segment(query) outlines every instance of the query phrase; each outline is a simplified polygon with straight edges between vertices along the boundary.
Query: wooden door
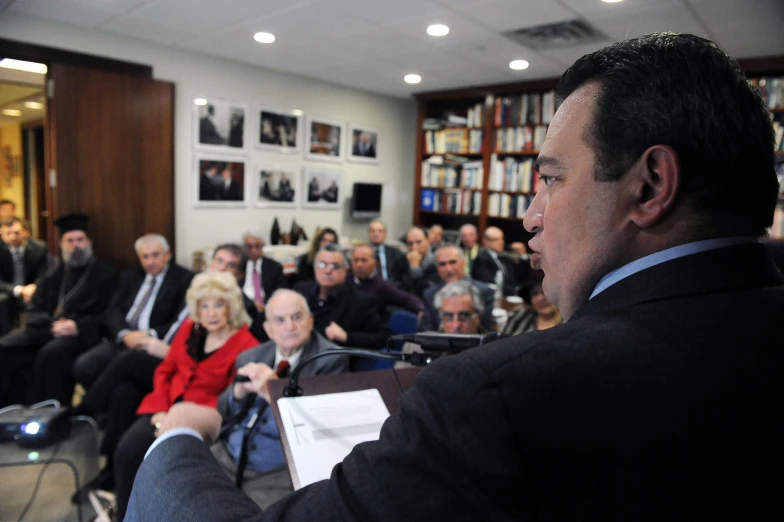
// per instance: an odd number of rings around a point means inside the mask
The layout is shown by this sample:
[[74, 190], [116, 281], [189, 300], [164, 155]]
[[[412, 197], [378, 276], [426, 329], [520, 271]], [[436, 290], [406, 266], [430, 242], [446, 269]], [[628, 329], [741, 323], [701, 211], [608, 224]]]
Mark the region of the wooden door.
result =
[[49, 246], [56, 253], [58, 237], [51, 228], [58, 216], [81, 211], [90, 217], [89, 231], [96, 255], [118, 268], [129, 268], [139, 264], [133, 249], [134, 240], [145, 233], [161, 233], [174, 245], [174, 217], [173, 84], [142, 77], [56, 64], [49, 67], [47, 146], [47, 170], [49, 177], [47, 204], [49, 211]]

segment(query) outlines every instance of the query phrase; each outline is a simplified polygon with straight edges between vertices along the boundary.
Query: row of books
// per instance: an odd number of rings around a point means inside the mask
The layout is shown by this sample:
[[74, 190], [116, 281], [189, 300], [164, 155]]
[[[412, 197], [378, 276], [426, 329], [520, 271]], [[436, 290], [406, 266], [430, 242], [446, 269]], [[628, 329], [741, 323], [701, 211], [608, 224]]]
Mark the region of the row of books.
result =
[[524, 216], [533, 199], [533, 195], [514, 195], [499, 193], [494, 193], [489, 195], [488, 200], [488, 216], [495, 217], [518, 218], [522, 219]]
[[521, 192], [536, 193], [540, 187], [541, 181], [533, 166], [534, 162], [533, 158], [528, 158], [520, 160], [512, 158], [506, 158], [500, 161], [495, 154], [491, 159], [491, 169], [488, 184], [488, 190], [516, 192]]
[[423, 121], [422, 128], [425, 130], [438, 130], [445, 127], [480, 127], [484, 124], [483, 107], [481, 103], [477, 103], [475, 106], [471, 107], [467, 110], [466, 116], [462, 116], [454, 114], [450, 114], [445, 118], [427, 118]]
[[542, 93], [524, 93], [518, 96], [500, 97], [495, 98], [495, 113], [494, 122], [496, 126], [527, 125], [550, 124], [555, 111], [555, 97], [553, 91]]
[[466, 215], [479, 215], [481, 211], [482, 196], [481, 192], [471, 190], [451, 189], [445, 189], [441, 190], [426, 188], [421, 190], [420, 197], [420, 207], [421, 211], [442, 212]]
[[764, 102], [765, 102], [769, 109], [784, 108], [784, 78], [780, 77], [765, 77], [763, 78], [756, 78], [751, 80], [752, 84], [759, 90]]
[[540, 150], [546, 136], [548, 125], [538, 125], [536, 126], [525, 126], [514, 128], [501, 128], [496, 130], [495, 152], [532, 152]]
[[447, 164], [443, 165], [433, 164], [425, 160], [422, 165], [421, 176], [421, 186], [429, 188], [461, 188], [481, 190], [483, 185], [483, 166], [481, 161], [468, 162], [458, 166]]
[[482, 138], [483, 134], [481, 129], [453, 128], [438, 130], [430, 130], [425, 132], [425, 154], [442, 154], [446, 153], [469, 154], [479, 154], [482, 150]]

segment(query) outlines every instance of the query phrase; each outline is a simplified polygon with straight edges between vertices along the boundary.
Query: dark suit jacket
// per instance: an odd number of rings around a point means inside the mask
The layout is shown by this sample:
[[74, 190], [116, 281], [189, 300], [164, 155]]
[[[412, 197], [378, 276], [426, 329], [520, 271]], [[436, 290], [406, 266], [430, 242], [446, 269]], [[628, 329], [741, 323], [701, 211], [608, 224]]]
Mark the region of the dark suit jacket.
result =
[[411, 276], [410, 265], [406, 256], [401, 254], [395, 261], [390, 270], [388, 265], [388, 279], [400, 288], [407, 292], [412, 293], [419, 297], [423, 297], [426, 289], [440, 282], [435, 262], [427, 266], [423, 271], [420, 277]]
[[[268, 300], [276, 290], [287, 287], [282, 265], [276, 261], [266, 257], [262, 257], [261, 270], [261, 284], [265, 295], [265, 299]], [[240, 288], [245, 286], [246, 278], [252, 275], [246, 273], [244, 278], [239, 281]]]
[[[117, 284], [117, 273], [115, 269], [97, 258], [93, 258], [79, 282], [78, 287], [68, 294], [64, 301], [62, 317], [75, 321], [79, 330], [78, 338], [87, 345], [94, 345], [107, 333], [104, 323], [105, 313]], [[31, 301], [26, 320], [26, 328], [49, 331], [59, 300], [60, 287], [64, 276], [64, 263], [60, 262], [46, 273], [38, 282], [38, 287]]]
[[317, 282], [298, 282], [293, 289], [305, 297], [315, 318], [314, 329], [326, 338], [325, 330], [332, 320], [347, 332], [347, 339], [345, 343], [339, 343], [350, 347], [365, 348], [384, 348], [391, 332], [378, 315], [376, 311], [376, 304], [373, 298], [360, 292], [352, 287], [344, 284], [334, 291], [334, 294], [321, 310], [317, 311], [313, 303], [317, 288]]
[[[388, 279], [392, 278], [391, 276], [392, 268], [398, 260], [399, 258], [404, 257], [403, 253], [397, 248], [386, 244], [384, 246], [384, 254], [387, 271]], [[377, 261], [379, 274], [381, 270], [381, 264], [380, 260], [377, 254]], [[371, 245], [375, 253], [376, 251], [376, 247]]]
[[242, 186], [236, 181], [232, 180], [227, 189], [222, 182], [216, 187], [216, 199], [231, 201], [242, 201], [243, 199]]
[[[482, 248], [474, 260], [471, 271], [471, 278], [489, 284], [495, 284], [495, 278], [498, 266], [492, 256], [487, 249]], [[519, 262], [517, 263], [512, 262], [507, 255], [502, 254], [498, 258], [504, 269], [503, 285], [502, 292], [504, 296], [517, 295], [519, 288], [523, 283], [521, 276], [524, 271]]]
[[[159, 339], [163, 338], [176, 320], [185, 303], [185, 296], [194, 274], [190, 271], [174, 263], [170, 263], [166, 275], [161, 284], [151, 311], [149, 323], [150, 329], [155, 330]], [[109, 308], [106, 313], [106, 320], [111, 339], [115, 340], [119, 332], [129, 327], [126, 321], [126, 316], [132, 307], [138, 293], [142, 287], [146, 275], [141, 266], [122, 274], [119, 286], [113, 295]]]
[[210, 520], [304, 521], [309, 520], [636, 520], [781, 520], [784, 516], [778, 476], [784, 464], [784, 416], [780, 404], [784, 391], [784, 330], [779, 327], [784, 311], [783, 281], [764, 245], [747, 245], [694, 254], [649, 268], [618, 282], [586, 303], [567, 323], [544, 331], [532, 332], [441, 359], [423, 370], [401, 401], [402, 414], [387, 419], [378, 442], [358, 445], [332, 473], [332, 478], [303, 489], [268, 508], [264, 514], [232, 485], [205, 445], [190, 436], [175, 437], [153, 450], [138, 472], [127, 521], [181, 518], [195, 512]]
[[[423, 315], [418, 328], [419, 332], [438, 331], [440, 328], [440, 316], [434, 304], [434, 298], [436, 293], [445, 286], [445, 282], [441, 281], [438, 285], [429, 287], [424, 293], [423, 300], [424, 306]], [[491, 329], [494, 323], [494, 319], [492, 313], [494, 306], [495, 294], [493, 290], [480, 281], [474, 280], [470, 282], [479, 289], [484, 305], [484, 310], [481, 319], [482, 326], [486, 329]]]
[[[48, 252], [45, 244], [36, 240], [28, 240], [25, 247], [23, 260], [25, 272], [25, 280], [24, 284], [30, 284], [35, 283], [46, 274], [48, 267]], [[14, 289], [13, 278], [13, 258], [9, 247], [4, 242], [0, 246], [0, 291], [12, 294]]]

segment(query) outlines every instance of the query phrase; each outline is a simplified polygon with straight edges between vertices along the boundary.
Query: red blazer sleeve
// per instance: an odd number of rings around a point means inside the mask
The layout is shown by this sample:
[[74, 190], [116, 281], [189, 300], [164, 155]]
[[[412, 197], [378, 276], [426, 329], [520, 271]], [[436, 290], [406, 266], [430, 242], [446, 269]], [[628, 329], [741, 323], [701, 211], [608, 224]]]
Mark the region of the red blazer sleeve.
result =
[[192, 319], [186, 319], [178, 330], [172, 342], [169, 352], [163, 361], [157, 368], [154, 374], [153, 381], [154, 389], [144, 398], [136, 413], [140, 415], [168, 411], [171, 405], [170, 392], [173, 377], [177, 372], [177, 365], [179, 358], [185, 354], [186, 348], [186, 342], [193, 328], [193, 323]]

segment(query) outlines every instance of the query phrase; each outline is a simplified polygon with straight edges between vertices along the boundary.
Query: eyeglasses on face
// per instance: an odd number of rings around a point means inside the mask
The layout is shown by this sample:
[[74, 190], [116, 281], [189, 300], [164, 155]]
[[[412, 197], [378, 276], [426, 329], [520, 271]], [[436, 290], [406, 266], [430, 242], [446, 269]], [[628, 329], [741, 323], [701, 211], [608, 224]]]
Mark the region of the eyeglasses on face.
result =
[[456, 314], [452, 312], [441, 312], [440, 315], [442, 322], [451, 322], [455, 320], [461, 323], [465, 323], [472, 319], [477, 315], [476, 312], [472, 311], [463, 310]]
[[333, 270], [338, 270], [343, 269], [345, 268], [343, 264], [335, 262], [329, 263], [321, 261], [320, 261], [315, 264], [316, 268], [323, 270], [327, 268], [329, 268]]

